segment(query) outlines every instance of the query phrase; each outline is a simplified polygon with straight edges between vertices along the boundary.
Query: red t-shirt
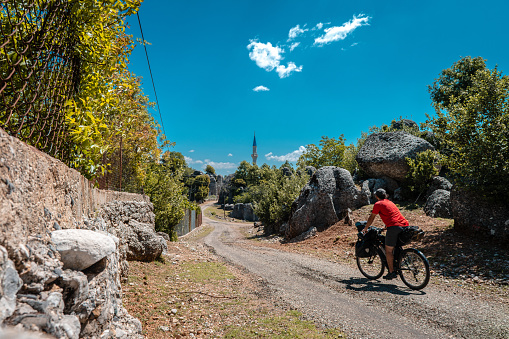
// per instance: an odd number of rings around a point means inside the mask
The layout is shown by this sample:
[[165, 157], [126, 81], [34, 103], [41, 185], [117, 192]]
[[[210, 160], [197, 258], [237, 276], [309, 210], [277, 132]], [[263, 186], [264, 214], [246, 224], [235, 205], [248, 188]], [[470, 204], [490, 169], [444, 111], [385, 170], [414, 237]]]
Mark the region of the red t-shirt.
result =
[[374, 205], [372, 213], [379, 214], [386, 227], [397, 226], [409, 226], [408, 222], [403, 216], [400, 212], [396, 205], [391, 201], [387, 199], [383, 199], [376, 202]]

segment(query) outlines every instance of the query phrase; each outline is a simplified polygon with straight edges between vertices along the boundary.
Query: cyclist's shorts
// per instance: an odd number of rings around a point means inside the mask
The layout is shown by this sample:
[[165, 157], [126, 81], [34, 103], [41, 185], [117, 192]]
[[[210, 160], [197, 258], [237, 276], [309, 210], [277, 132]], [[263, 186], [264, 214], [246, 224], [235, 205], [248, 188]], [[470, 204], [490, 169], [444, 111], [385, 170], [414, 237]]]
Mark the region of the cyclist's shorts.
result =
[[387, 246], [394, 247], [396, 246], [399, 234], [403, 231], [404, 227], [396, 226], [391, 226], [387, 228], [387, 229], [385, 241], [385, 245]]

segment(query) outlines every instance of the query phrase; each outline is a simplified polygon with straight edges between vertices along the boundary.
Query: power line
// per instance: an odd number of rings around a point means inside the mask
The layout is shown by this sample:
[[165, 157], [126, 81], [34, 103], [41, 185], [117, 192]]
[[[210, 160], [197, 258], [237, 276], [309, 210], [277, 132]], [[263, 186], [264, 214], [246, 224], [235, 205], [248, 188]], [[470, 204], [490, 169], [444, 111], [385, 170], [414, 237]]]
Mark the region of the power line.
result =
[[149, 70], [152, 83], [156, 101], [156, 103], [158, 110], [160, 118], [160, 122], [162, 127], [163, 133], [166, 136], [164, 125], [161, 114], [161, 112], [159, 104], [155, 86], [150, 64], [147, 50], [144, 37], [141, 23], [139, 15], [137, 11], [137, 16], [138, 20], [144, 48], [148, 65]]

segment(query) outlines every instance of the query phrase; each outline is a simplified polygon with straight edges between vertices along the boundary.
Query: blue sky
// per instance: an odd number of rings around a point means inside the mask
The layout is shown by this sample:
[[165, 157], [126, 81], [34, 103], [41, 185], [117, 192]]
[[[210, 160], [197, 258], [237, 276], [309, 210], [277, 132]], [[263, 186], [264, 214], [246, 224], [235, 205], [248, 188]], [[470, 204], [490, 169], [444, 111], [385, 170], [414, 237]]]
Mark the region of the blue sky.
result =
[[[165, 131], [169, 140], [177, 142], [173, 150], [183, 153], [191, 167], [202, 170], [208, 162], [221, 174], [233, 173], [242, 160], [251, 161], [253, 134], [256, 130], [259, 164], [279, 165], [287, 159], [294, 163], [306, 145], [312, 143], [318, 144], [321, 136], [337, 137], [343, 133], [348, 143], [355, 143], [361, 132], [402, 117], [422, 122], [433, 112], [427, 88], [442, 71], [464, 56], [483, 57], [491, 69], [498, 64], [500, 70], [509, 71], [508, 19], [509, 2], [489, 0], [479, 1], [392, 1], [364, 0], [262, 1], [147, 0], [141, 5], [139, 13], [145, 38], [151, 45], [147, 46]], [[143, 78], [144, 93], [155, 100], [143, 46], [138, 46], [132, 54], [130, 70]], [[141, 38], [136, 16], [128, 19], [130, 27], [128, 33]], [[160, 115], [155, 110], [151, 112], [158, 121]]]

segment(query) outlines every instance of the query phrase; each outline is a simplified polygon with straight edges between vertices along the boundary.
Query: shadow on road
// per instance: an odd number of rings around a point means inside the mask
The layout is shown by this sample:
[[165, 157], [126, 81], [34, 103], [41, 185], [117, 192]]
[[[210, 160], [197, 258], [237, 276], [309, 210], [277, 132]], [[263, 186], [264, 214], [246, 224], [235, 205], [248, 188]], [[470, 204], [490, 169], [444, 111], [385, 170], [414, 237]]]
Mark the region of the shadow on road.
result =
[[364, 278], [348, 278], [350, 279], [338, 280], [339, 283], [346, 285], [346, 289], [357, 291], [374, 292], [384, 292], [393, 294], [398, 295], [425, 295], [426, 293], [422, 291], [417, 291], [411, 290], [405, 287], [401, 287], [393, 284], [387, 283], [381, 283], [375, 280], [371, 280]]

